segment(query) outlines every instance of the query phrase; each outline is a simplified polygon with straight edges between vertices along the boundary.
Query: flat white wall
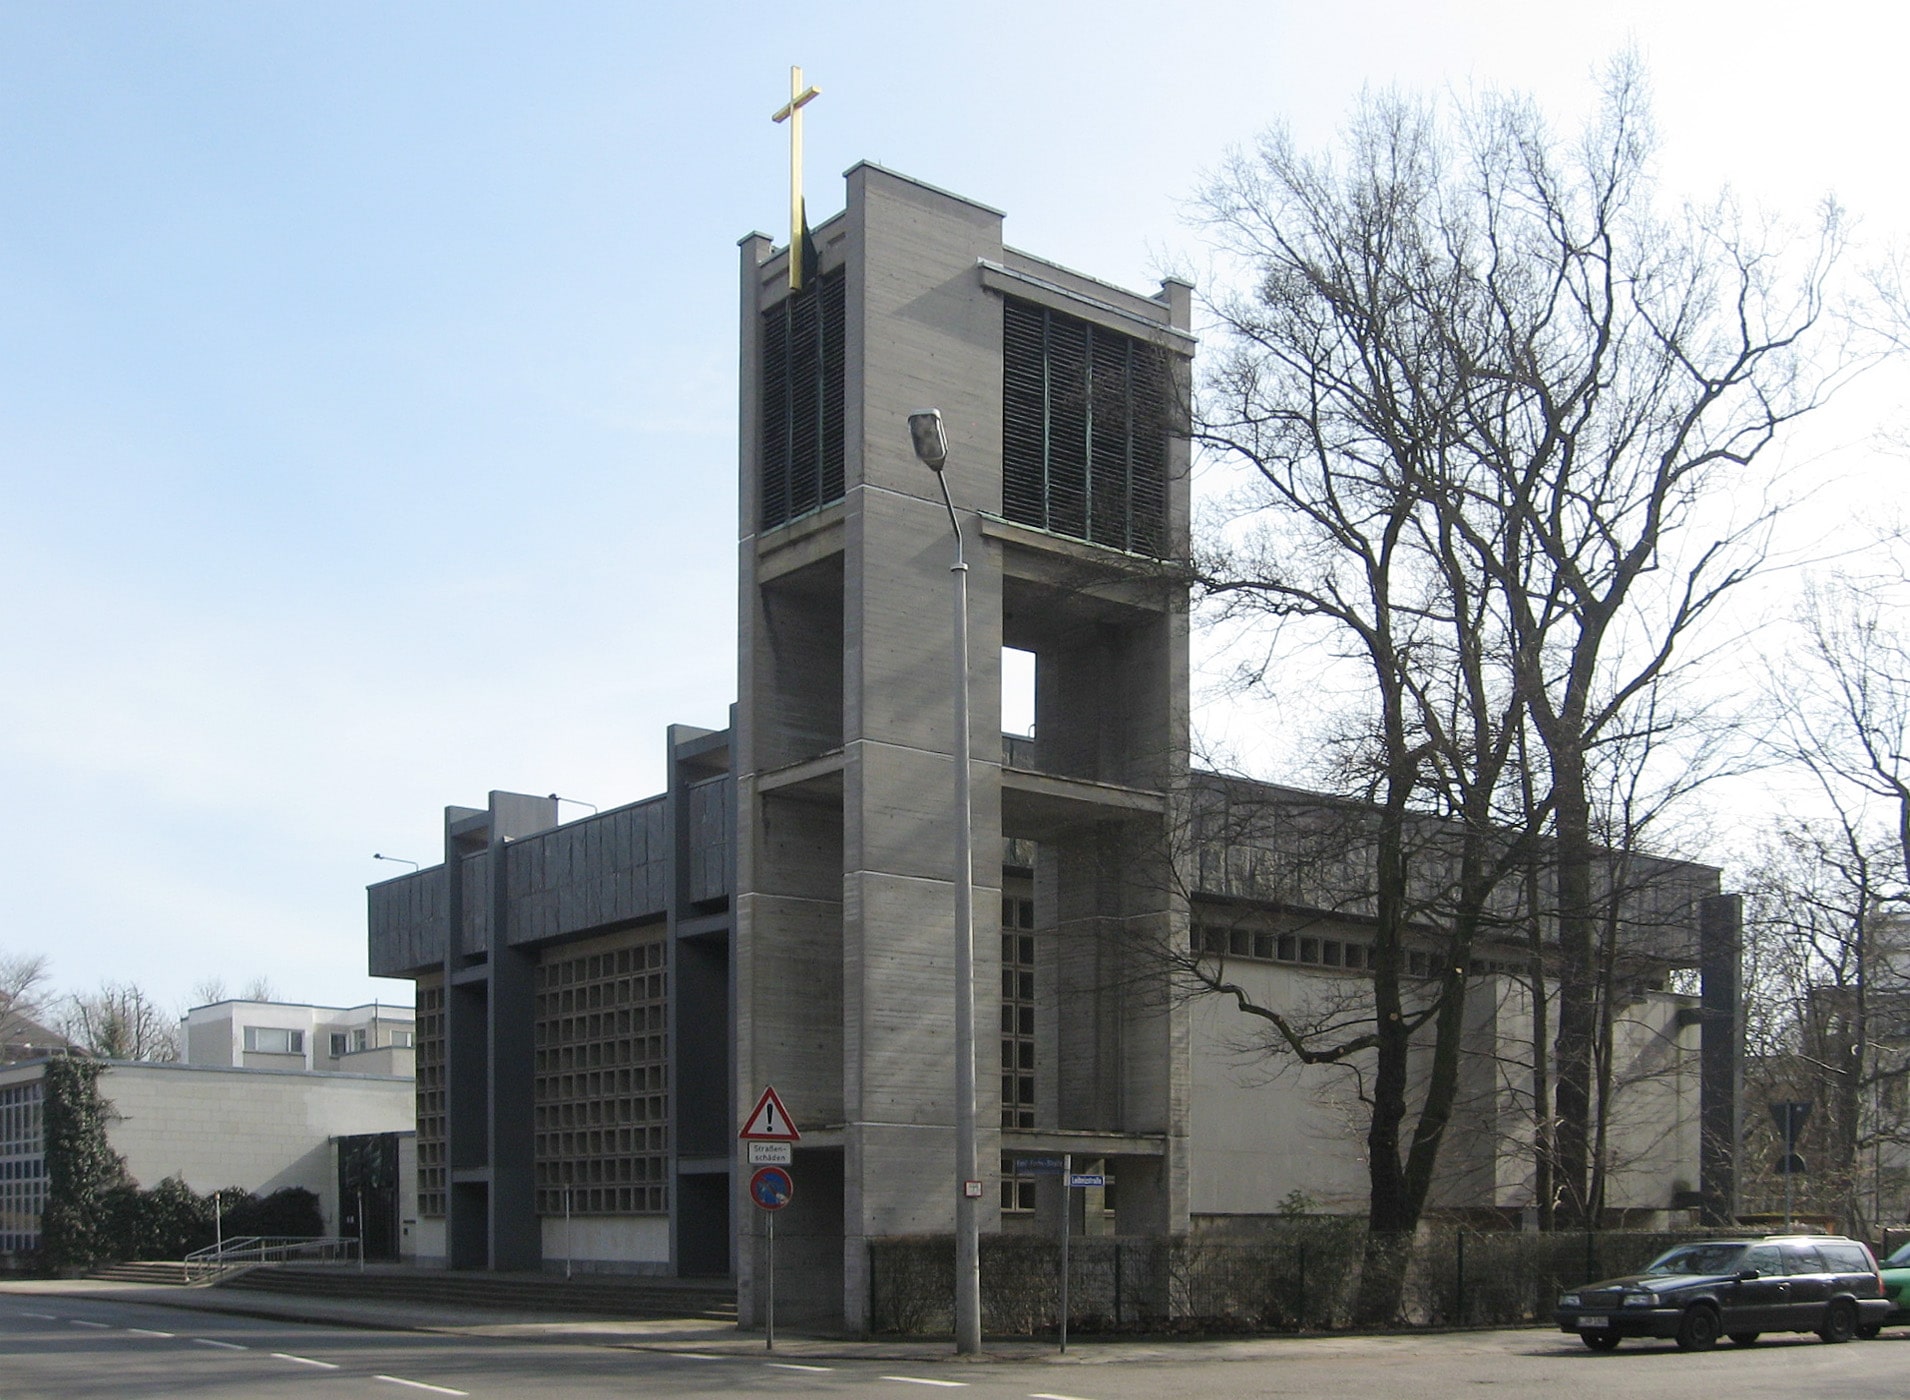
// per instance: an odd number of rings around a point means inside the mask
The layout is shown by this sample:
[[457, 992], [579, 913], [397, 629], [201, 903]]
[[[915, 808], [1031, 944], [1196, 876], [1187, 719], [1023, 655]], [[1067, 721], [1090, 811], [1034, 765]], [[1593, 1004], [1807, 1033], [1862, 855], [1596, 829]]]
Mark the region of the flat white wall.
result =
[[[1189, 1010], [1192, 1067], [1190, 1209], [1193, 1214], [1266, 1214], [1297, 1189], [1327, 1212], [1363, 1211], [1368, 1198], [1364, 1110], [1352, 1101], [1349, 1075], [1253, 1051], [1256, 1021], [1236, 1011], [1230, 998], [1202, 997]], [[1607, 1204], [1612, 1208], [1667, 1210], [1678, 1192], [1696, 1188], [1699, 1142], [1697, 1031], [1677, 1024], [1678, 1013], [1692, 998], [1649, 992], [1620, 1011], [1616, 1020]], [[1431, 1201], [1434, 1206], [1522, 1208], [1531, 1204], [1530, 1101], [1531, 997], [1514, 978], [1487, 976], [1470, 987], [1463, 1077]], [[1263, 1005], [1295, 1012], [1314, 1000], [1345, 992], [1353, 978], [1248, 961], [1230, 961], [1226, 973]], [[1411, 1065], [1416, 1079], [1426, 1070], [1426, 1047], [1417, 1044]]]
[[[1273, 1058], [1252, 1048], [1258, 1022], [1236, 1010], [1231, 998], [1199, 997], [1189, 1008], [1191, 1071], [1189, 1204], [1192, 1214], [1258, 1214], [1271, 1212], [1295, 1189], [1312, 1198], [1322, 1211], [1363, 1211], [1367, 1198], [1363, 1120], [1348, 1100], [1353, 1086], [1346, 1071], [1301, 1067], [1289, 1057]], [[1261, 1004], [1295, 1009], [1309, 993], [1338, 989], [1350, 979], [1294, 972], [1277, 965], [1231, 961], [1227, 972]]]
[[575, 1272], [599, 1272], [661, 1274], [668, 1271], [670, 1255], [670, 1230], [667, 1216], [616, 1217], [574, 1216], [570, 1219], [568, 1247], [566, 1240], [566, 1221], [562, 1215], [542, 1218], [542, 1248], [545, 1272], [562, 1271], [568, 1251]]
[[108, 1136], [112, 1148], [126, 1159], [128, 1173], [145, 1189], [175, 1174], [198, 1194], [234, 1184], [262, 1196], [287, 1186], [303, 1187], [319, 1194], [328, 1232], [337, 1229], [336, 1174], [331, 1139], [336, 1136], [411, 1130], [415, 1127], [414, 1084], [406, 1079], [259, 1071], [175, 1064], [112, 1064], [100, 1081], [100, 1092], [110, 1105]]

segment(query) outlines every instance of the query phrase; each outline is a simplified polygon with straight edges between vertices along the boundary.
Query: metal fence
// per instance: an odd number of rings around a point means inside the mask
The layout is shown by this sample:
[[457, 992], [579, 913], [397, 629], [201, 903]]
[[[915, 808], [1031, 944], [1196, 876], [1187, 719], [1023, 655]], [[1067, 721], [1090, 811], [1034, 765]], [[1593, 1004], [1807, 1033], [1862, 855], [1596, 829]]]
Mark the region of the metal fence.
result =
[[[1077, 1238], [1070, 1243], [1069, 1329], [1079, 1333], [1220, 1333], [1331, 1330], [1352, 1324], [1367, 1236], [1360, 1219], [1299, 1217], [1272, 1222], [1252, 1239], [1195, 1236]], [[1672, 1244], [1706, 1232], [1493, 1232], [1440, 1224], [1423, 1229], [1410, 1249], [1396, 1324], [1426, 1326], [1505, 1326], [1548, 1320], [1559, 1291], [1591, 1280], [1635, 1271]], [[880, 1333], [934, 1335], [950, 1333], [954, 1254], [951, 1236], [887, 1238], [870, 1242], [871, 1326]], [[1060, 1294], [1059, 1241], [1022, 1235], [985, 1238], [981, 1254], [984, 1329], [995, 1335], [1035, 1335], [1057, 1330]]]

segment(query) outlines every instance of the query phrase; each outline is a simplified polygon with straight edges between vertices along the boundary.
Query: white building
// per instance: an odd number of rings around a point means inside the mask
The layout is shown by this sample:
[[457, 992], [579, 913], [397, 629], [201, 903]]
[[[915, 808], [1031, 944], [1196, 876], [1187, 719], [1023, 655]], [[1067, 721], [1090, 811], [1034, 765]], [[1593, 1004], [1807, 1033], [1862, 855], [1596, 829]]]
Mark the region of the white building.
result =
[[[364, 1159], [361, 1151], [341, 1162], [340, 1140], [379, 1137], [396, 1175], [391, 1189], [364, 1201], [368, 1239], [375, 1252], [410, 1256], [416, 1218], [414, 1028], [411, 1009], [379, 1004], [350, 1008], [237, 1000], [192, 1009], [181, 1025], [186, 1062], [107, 1061], [98, 1089], [110, 1106], [107, 1137], [135, 1184], [148, 1189], [173, 1176], [201, 1195], [235, 1185], [261, 1197], [292, 1186], [317, 1194], [327, 1233], [357, 1236], [362, 1184], [345, 1181]], [[31, 1255], [39, 1246], [39, 1220], [47, 1192], [43, 1119], [43, 1081], [49, 1060], [44, 1056], [0, 1066], [0, 1257]]]
[[346, 1008], [266, 1001], [230, 999], [191, 1009], [181, 1022], [181, 1046], [186, 1063], [195, 1065], [339, 1072], [410, 1077], [415, 1076], [415, 1015], [410, 1007], [376, 1003]]

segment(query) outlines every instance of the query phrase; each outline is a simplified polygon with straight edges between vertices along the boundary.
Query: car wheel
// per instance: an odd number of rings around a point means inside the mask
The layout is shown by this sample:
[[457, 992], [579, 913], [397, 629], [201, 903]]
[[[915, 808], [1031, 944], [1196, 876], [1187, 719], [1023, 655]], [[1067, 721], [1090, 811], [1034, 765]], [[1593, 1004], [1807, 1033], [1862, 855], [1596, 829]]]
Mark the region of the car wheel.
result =
[[1621, 1339], [1617, 1333], [1609, 1330], [1580, 1332], [1582, 1340], [1587, 1347], [1595, 1351], [1604, 1352], [1615, 1350]]
[[1718, 1314], [1708, 1305], [1698, 1304], [1687, 1309], [1683, 1315], [1675, 1339], [1677, 1347], [1684, 1351], [1707, 1350], [1714, 1346], [1720, 1334], [1721, 1327]]
[[1817, 1334], [1825, 1343], [1840, 1343], [1850, 1341], [1856, 1334], [1859, 1322], [1855, 1306], [1846, 1300], [1839, 1300], [1829, 1305]]
[[1882, 1330], [1882, 1324], [1866, 1324], [1859, 1327], [1856, 1334], [1861, 1340], [1872, 1340], [1879, 1336]]
[[1747, 1347], [1757, 1342], [1761, 1334], [1755, 1331], [1741, 1331], [1728, 1334], [1730, 1339], [1736, 1346]]

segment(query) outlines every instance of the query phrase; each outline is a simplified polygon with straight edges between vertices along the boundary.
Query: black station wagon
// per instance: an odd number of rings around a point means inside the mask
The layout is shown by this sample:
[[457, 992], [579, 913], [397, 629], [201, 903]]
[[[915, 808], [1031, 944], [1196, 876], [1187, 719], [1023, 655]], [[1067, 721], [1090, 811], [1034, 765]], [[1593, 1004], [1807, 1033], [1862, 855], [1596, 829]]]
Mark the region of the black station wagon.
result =
[[1671, 1338], [1682, 1351], [1712, 1347], [1722, 1334], [1738, 1345], [1752, 1345], [1763, 1332], [1815, 1332], [1828, 1343], [1874, 1333], [1891, 1309], [1875, 1261], [1866, 1245], [1843, 1237], [1783, 1236], [1754, 1239], [1703, 1241], [1680, 1245], [1662, 1254], [1638, 1274], [1586, 1285], [1561, 1295], [1555, 1315], [1560, 1330], [1575, 1333], [1593, 1350], [1612, 1350], [1625, 1337]]

